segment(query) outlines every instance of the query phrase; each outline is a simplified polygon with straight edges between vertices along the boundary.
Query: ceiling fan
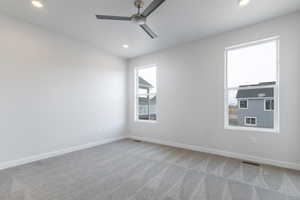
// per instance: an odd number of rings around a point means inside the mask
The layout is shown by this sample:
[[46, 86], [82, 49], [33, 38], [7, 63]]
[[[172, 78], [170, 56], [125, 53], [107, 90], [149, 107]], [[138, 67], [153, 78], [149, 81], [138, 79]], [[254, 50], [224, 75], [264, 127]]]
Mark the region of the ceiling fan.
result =
[[134, 4], [136, 8], [137, 6], [138, 11], [135, 15], [134, 13], [131, 17], [115, 16], [101, 15], [96, 15], [97, 19], [102, 20], [115, 20], [126, 21], [130, 21], [134, 23], [139, 25], [152, 39], [156, 38], [159, 36], [153, 31], [152, 31], [150, 27], [146, 24], [147, 18], [147, 17], [155, 11], [161, 4], [165, 2], [165, 0], [153, 0], [149, 6], [143, 10], [142, 14], [141, 12], [141, 8], [142, 10], [144, 6], [144, 1], [142, 0], [135, 0]]

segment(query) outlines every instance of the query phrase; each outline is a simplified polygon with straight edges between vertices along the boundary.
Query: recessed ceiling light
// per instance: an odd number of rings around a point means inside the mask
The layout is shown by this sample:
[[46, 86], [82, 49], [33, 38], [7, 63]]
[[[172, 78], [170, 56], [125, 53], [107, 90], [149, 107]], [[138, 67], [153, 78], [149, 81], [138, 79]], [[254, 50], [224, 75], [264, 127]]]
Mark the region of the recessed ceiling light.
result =
[[248, 5], [250, 2], [250, 0], [238, 0], [238, 4], [240, 7], [244, 7]]
[[43, 7], [43, 5], [40, 1], [34, 0], [32, 0], [32, 4], [34, 7], [41, 8]]
[[125, 44], [124, 43], [123, 48], [127, 49], [128, 47], [129, 49], [129, 45]]

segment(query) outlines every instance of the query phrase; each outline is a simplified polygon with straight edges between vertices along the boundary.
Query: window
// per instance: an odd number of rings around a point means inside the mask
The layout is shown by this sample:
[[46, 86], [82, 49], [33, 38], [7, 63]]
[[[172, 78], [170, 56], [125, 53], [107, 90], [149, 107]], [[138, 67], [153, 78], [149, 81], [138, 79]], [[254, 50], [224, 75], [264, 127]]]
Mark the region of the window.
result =
[[257, 118], [255, 117], [245, 117], [245, 118], [244, 122], [245, 126], [256, 126], [257, 124], [256, 120], [257, 122]]
[[[279, 99], [278, 95], [279, 81], [279, 38], [277, 37], [267, 39], [250, 43], [227, 48], [225, 50], [225, 57], [226, 61], [225, 66], [225, 117], [225, 128], [232, 129], [279, 132]], [[265, 112], [267, 111], [274, 111], [272, 112]]]
[[274, 109], [274, 100], [272, 99], [266, 99], [265, 102], [265, 111], [273, 111]]
[[239, 103], [239, 108], [242, 109], [247, 109], [248, 107], [248, 101], [246, 100], [240, 100]]
[[136, 94], [136, 104], [135, 119], [138, 121], [156, 121], [157, 119], [157, 92], [156, 69], [158, 69], [154, 66], [149, 66], [151, 67], [146, 67], [136, 68], [135, 75], [136, 73], [136, 90], [135, 88]]

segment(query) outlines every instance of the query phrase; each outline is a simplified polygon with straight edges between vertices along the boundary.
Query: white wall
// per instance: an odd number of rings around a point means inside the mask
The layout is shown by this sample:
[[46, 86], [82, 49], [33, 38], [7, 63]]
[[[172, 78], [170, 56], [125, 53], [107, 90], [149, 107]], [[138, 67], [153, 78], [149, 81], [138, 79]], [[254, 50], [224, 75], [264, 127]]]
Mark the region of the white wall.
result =
[[[232, 156], [252, 159], [300, 169], [300, 51], [300, 12], [292, 15], [279, 18], [249, 27], [168, 49], [148, 55], [135, 58], [129, 61], [129, 105], [130, 109], [129, 118], [129, 130], [131, 135], [154, 141], [160, 141], [167, 144], [171, 142], [194, 145], [200, 149], [207, 149], [212, 152], [221, 153]], [[278, 35], [280, 36], [280, 62], [281, 66], [280, 73], [280, 124], [281, 130], [279, 134], [260, 132], [255, 132], [228, 130], [224, 130], [224, 48], [234, 45]], [[158, 69], [158, 123], [146, 123], [134, 122], [134, 72], [134, 67], [157, 63]], [[252, 142], [252, 137], [257, 140], [256, 144]]]
[[0, 14], [0, 146], [0, 164], [6, 162], [40, 154], [103, 140], [109, 138], [115, 138], [123, 136], [126, 123], [126, 64], [125, 60], [118, 58], [61, 35], [49, 32], [38, 27], [15, 20]]

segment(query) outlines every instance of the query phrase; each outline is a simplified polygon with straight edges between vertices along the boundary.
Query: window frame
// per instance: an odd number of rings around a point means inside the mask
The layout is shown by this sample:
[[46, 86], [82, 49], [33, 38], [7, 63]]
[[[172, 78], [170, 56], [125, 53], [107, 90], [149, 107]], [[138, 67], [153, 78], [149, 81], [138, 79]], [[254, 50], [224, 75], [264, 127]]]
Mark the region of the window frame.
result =
[[[249, 103], [248, 99], [240, 99], [239, 101], [238, 99], [239, 109], [248, 109], [248, 103]], [[239, 105], [241, 105], [241, 101], [246, 101], [247, 103], [246, 102], [247, 106], [246, 108], [243, 108]]]
[[[280, 131], [280, 97], [279, 93], [280, 83], [280, 36], [273, 36], [275, 37], [271, 37], [254, 41], [243, 43], [225, 48], [224, 53], [224, 108], [224, 129], [227, 130], [250, 131], [259, 132], [264, 132], [279, 133]], [[229, 119], [228, 96], [228, 91], [233, 88], [228, 88], [227, 73], [228, 67], [227, 56], [229, 51], [231, 50], [254, 46], [266, 43], [276, 41], [276, 55], [277, 53], [276, 59], [277, 57], [276, 66], [276, 84], [272, 86], [266, 86], [274, 88], [274, 108], [273, 112], [274, 112], [273, 116], [274, 126], [273, 128], [248, 127], [236, 126], [229, 125]]]
[[[256, 127], [257, 125], [257, 117], [245, 116], [244, 119], [244, 125], [247, 126], [252, 127]], [[255, 119], [255, 124], [250, 123], [250, 124], [247, 123], [247, 119], [250, 119], [250, 121], [253, 119]]]
[[[158, 111], [157, 107], [158, 103], [158, 78], [157, 74], [158, 68], [156, 64], [150, 64], [152, 65], [147, 65], [136, 67], [134, 69], [134, 120], [135, 122], [150, 123], [157, 123], [158, 121]], [[139, 84], [138, 75], [138, 71], [144, 69], [149, 68], [153, 68], [151, 67], [156, 67], [156, 93], [149, 93], [149, 96], [155, 95], [156, 97], [156, 120], [145, 120], [139, 119], [138, 114], [139, 109], [138, 106], [138, 100], [139, 96], [142, 96], [146, 94], [138, 94]]]

